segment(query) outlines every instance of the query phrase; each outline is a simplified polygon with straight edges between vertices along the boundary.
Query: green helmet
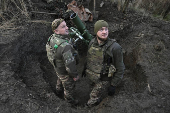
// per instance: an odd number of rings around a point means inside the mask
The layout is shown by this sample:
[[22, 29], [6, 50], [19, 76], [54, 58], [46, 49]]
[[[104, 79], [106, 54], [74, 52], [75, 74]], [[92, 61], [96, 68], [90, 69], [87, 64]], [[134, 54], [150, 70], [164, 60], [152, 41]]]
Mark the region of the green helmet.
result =
[[94, 28], [94, 33], [97, 34], [98, 30], [103, 27], [108, 27], [108, 23], [106, 21], [102, 20], [99, 20], [95, 23]]
[[65, 20], [61, 18], [58, 19], [55, 19], [52, 23], [51, 28], [52, 26], [52, 28], [53, 33], [56, 28], [57, 30], [57, 27]]

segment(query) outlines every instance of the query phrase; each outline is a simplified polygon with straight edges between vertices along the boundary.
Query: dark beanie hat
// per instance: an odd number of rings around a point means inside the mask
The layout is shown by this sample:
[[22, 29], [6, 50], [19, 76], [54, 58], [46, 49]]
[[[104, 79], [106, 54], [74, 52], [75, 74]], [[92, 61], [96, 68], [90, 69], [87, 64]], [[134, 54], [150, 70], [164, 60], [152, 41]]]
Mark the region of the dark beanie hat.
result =
[[94, 33], [97, 34], [98, 30], [103, 27], [108, 27], [108, 23], [106, 21], [102, 20], [99, 20], [95, 23], [94, 28]]

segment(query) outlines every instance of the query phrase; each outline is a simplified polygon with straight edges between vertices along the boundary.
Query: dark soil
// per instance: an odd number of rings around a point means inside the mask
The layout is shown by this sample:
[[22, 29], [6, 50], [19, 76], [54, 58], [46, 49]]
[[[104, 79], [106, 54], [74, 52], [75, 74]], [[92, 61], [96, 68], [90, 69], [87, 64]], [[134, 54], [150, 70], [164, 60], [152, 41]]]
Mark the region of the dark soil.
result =
[[[128, 9], [126, 14], [117, 11], [115, 5], [109, 2], [105, 2], [104, 6], [100, 9], [99, 5], [100, 1], [98, 1], [96, 10], [99, 11], [98, 18], [106, 20], [109, 24], [110, 28], [109, 27], [110, 32], [109, 37], [116, 39], [118, 43], [122, 46], [124, 54], [124, 61], [126, 68], [123, 80], [120, 85], [116, 88], [116, 92], [114, 96], [109, 96], [102, 101], [99, 105], [89, 108], [84, 107], [85, 103], [88, 101], [91, 88], [89, 80], [80, 76], [80, 80], [76, 84], [76, 98], [80, 101], [80, 105], [76, 107], [73, 107], [62, 98], [62, 96], [57, 96], [55, 92], [55, 86], [57, 77], [52, 66], [49, 62], [46, 55], [45, 45], [49, 36], [52, 34], [51, 27], [51, 22], [56, 18], [60, 17], [60, 14], [54, 15], [34, 13], [30, 13], [31, 19], [26, 18], [23, 14], [12, 19], [8, 17], [8, 21], [1, 21], [0, 32], [0, 112], [3, 113], [88, 113], [155, 113], [169, 113], [170, 109], [170, 30], [170, 23], [162, 20], [158, 20], [149, 16], [146, 16], [138, 12]], [[48, 12], [50, 13], [55, 12], [54, 4], [49, 8], [46, 2], [39, 0], [34, 0], [33, 9], [39, 12]], [[86, 50], [83, 50], [84, 44], [81, 44], [79, 51], [81, 58], [78, 67], [78, 71], [81, 76]], [[96, 20], [92, 22], [85, 22], [87, 28], [93, 36], [93, 26]], [[56, 6], [62, 8], [65, 6], [61, 4], [55, 4]], [[93, 10], [92, 4], [88, 9]], [[32, 10], [31, 9], [28, 4], [28, 11]], [[71, 1], [67, 0], [67, 4]]]

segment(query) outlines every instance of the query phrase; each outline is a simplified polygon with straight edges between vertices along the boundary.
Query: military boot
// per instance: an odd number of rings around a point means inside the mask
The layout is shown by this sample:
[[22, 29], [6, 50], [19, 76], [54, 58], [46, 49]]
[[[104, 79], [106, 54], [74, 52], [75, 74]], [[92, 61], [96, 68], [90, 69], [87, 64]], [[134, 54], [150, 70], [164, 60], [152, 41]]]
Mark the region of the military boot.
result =
[[79, 102], [78, 100], [73, 100], [69, 102], [71, 105], [76, 106], [80, 103]]
[[64, 91], [63, 87], [59, 87], [61, 88], [57, 87], [57, 84], [56, 86], [55, 93], [59, 98], [64, 99]]
[[86, 106], [90, 108], [91, 107], [97, 106], [101, 101], [100, 97], [99, 99], [95, 100], [90, 99], [87, 103]]
[[56, 94], [59, 95], [63, 94], [64, 88], [63, 88], [61, 80], [59, 78], [57, 79], [56, 90]]
[[60, 88], [56, 87], [56, 94], [60, 94], [63, 93], [64, 89], [63, 91], [63, 88]]
[[69, 103], [73, 106], [77, 106], [79, 103], [79, 101], [75, 99], [71, 98], [72, 99], [66, 99], [68, 103]]

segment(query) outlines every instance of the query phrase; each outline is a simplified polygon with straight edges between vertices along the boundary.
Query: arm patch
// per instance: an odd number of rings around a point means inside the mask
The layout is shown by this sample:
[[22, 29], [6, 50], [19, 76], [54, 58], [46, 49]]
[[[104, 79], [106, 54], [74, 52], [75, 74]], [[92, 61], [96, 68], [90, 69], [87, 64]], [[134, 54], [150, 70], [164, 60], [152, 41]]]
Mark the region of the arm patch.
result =
[[72, 50], [69, 50], [63, 54], [63, 57], [66, 65], [71, 64], [69, 63], [74, 62], [74, 60], [75, 60], [73, 55], [71, 51]]

